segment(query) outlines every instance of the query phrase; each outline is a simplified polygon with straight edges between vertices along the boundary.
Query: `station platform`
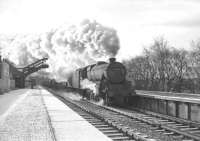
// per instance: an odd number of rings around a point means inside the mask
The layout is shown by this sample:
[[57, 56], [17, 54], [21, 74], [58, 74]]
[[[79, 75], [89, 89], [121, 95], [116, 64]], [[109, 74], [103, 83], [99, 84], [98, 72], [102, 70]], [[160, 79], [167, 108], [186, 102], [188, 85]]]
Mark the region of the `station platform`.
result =
[[165, 115], [178, 118], [181, 119], [186, 120], [195, 124], [198, 123], [199, 125], [200, 121], [200, 96], [199, 94], [181, 93], [165, 92], [149, 91], [145, 91], [137, 90], [136, 93], [136, 97], [137, 95], [135, 102], [136, 104], [134, 106], [141, 110], [141, 109], [144, 111], [148, 111]]
[[200, 94], [183, 93], [179, 93], [167, 92], [151, 91], [146, 91], [138, 90], [136, 91], [136, 95], [149, 98], [159, 99], [164, 100], [177, 101], [186, 102], [199, 104], [200, 102]]
[[[48, 91], [42, 88], [37, 88], [39, 89], [34, 89], [18, 90], [18, 95], [15, 100], [7, 98], [7, 102], [9, 103], [0, 115], [0, 141], [95, 141], [110, 141], [111, 139], [106, 136], [93, 126], [71, 109], [62, 102], [55, 97]], [[11, 91], [8, 95], [17, 95], [15, 91]], [[5, 101], [8, 94], [4, 94], [4, 103], [6, 103]], [[1, 103], [0, 106], [5, 107]]]

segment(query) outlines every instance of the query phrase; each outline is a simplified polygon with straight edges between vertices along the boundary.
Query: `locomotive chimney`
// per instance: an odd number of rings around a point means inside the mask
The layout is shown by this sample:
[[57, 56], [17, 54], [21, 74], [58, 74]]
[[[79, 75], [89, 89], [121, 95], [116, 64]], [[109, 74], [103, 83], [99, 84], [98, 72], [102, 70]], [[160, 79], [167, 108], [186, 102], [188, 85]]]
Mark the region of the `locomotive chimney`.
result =
[[110, 63], [112, 63], [116, 61], [116, 58], [111, 58], [109, 59]]

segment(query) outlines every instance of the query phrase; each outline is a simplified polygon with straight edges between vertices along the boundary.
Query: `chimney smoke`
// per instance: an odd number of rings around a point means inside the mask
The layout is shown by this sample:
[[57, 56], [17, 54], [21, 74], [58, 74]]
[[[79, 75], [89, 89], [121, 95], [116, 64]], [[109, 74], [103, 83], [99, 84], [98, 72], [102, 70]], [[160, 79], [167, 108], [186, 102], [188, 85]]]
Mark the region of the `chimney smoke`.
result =
[[110, 58], [109, 61], [110, 63], [114, 63], [116, 60], [116, 58]]

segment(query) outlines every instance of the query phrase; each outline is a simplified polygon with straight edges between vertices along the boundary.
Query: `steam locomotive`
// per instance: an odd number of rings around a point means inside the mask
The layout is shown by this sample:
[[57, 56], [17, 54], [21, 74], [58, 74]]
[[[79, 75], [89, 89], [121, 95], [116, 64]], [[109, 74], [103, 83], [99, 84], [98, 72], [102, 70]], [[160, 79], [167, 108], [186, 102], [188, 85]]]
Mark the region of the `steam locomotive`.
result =
[[126, 70], [125, 66], [121, 63], [116, 61], [114, 57], [109, 59], [109, 63], [101, 61], [96, 63], [97, 64], [90, 65], [83, 68], [78, 69], [72, 74], [70, 79], [68, 81], [69, 85], [74, 88], [81, 88], [80, 84], [82, 80], [86, 79], [95, 83], [96, 85], [96, 93], [95, 95], [100, 97], [104, 100], [104, 104], [109, 105], [124, 105], [128, 104], [130, 99], [131, 99], [135, 92], [131, 82], [126, 80]]

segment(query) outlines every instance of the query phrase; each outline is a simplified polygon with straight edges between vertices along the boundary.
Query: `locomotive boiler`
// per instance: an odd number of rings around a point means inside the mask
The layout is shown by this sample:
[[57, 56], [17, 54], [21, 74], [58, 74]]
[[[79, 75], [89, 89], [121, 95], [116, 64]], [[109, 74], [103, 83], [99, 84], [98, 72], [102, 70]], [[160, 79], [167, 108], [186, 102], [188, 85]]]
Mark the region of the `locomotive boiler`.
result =
[[96, 95], [104, 99], [105, 104], [108, 105], [114, 105], [112, 104], [119, 105], [125, 105], [129, 103], [129, 99], [133, 96], [131, 95], [134, 94], [134, 90], [132, 85], [131, 82], [126, 80], [126, 70], [125, 66], [121, 63], [116, 61], [115, 58], [110, 58], [109, 63], [105, 62], [97, 62], [96, 64], [90, 65], [80, 69], [76, 70], [73, 74], [71, 80], [72, 87], [80, 88], [80, 81], [86, 79], [95, 83], [96, 85]]

